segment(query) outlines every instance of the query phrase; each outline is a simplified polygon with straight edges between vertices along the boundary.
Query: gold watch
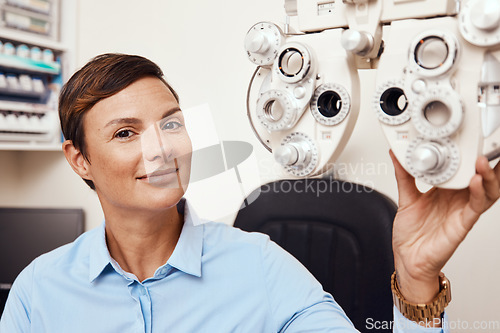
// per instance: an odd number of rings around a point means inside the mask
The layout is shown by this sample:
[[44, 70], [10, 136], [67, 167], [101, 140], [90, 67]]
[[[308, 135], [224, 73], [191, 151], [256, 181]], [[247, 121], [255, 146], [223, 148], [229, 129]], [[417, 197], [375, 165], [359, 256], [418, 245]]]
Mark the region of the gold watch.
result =
[[451, 300], [451, 286], [449, 281], [441, 271], [439, 276], [440, 290], [438, 294], [430, 303], [424, 304], [416, 304], [406, 301], [399, 289], [396, 277], [396, 272], [394, 272], [391, 277], [391, 290], [392, 288], [393, 301], [396, 307], [407, 319], [417, 322], [430, 322], [435, 318], [440, 317], [444, 310]]

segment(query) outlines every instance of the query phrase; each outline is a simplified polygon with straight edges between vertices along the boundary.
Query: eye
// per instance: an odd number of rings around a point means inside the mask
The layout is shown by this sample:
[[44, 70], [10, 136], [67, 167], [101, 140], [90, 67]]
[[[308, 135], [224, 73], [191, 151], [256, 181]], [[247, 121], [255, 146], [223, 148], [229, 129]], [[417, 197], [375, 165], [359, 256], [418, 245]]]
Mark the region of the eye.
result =
[[183, 126], [180, 122], [176, 121], [167, 121], [161, 125], [161, 130], [175, 130]]
[[128, 138], [134, 135], [134, 132], [130, 131], [132, 130], [125, 129], [123, 130], [121, 130], [115, 133], [114, 137], [124, 139]]

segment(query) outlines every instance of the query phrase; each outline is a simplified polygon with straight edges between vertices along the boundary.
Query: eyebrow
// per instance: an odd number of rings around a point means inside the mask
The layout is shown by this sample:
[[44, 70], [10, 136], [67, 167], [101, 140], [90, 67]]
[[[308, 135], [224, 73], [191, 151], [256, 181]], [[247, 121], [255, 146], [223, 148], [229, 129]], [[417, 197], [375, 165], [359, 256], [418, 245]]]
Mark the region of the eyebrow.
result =
[[[112, 120], [103, 127], [107, 127], [112, 125], [133, 124], [141, 124], [142, 120], [132, 117], [129, 117], [125, 118], [120, 118]], [[176, 107], [167, 111], [162, 115], [161, 119], [165, 118], [176, 112], [181, 111], [180, 107]]]

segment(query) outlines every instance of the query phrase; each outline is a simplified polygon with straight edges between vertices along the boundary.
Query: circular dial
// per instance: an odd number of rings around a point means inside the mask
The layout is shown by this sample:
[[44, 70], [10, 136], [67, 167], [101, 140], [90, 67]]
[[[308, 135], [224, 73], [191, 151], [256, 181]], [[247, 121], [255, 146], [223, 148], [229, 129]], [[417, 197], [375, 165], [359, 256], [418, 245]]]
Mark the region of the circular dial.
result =
[[309, 50], [303, 45], [299, 43], [287, 43], [278, 51], [278, 55], [274, 64], [274, 68], [281, 80], [287, 83], [295, 83], [305, 78], [308, 74], [311, 68], [311, 56]]
[[298, 111], [295, 100], [287, 91], [275, 90], [268, 90], [261, 95], [257, 101], [257, 108], [256, 110], [257, 116], [263, 126], [267, 128], [270, 131], [277, 131], [291, 128], [296, 123]]
[[456, 60], [458, 52], [458, 42], [455, 36], [446, 32], [438, 30], [424, 32], [417, 36], [412, 43], [410, 48], [411, 52], [410, 59], [413, 64], [412, 69], [419, 74], [425, 76], [438, 76], [444, 74], [452, 67]]
[[374, 104], [374, 108], [380, 121], [389, 125], [399, 125], [407, 122], [410, 118], [409, 103], [402, 87], [402, 83], [398, 81], [387, 81], [387, 82], [379, 86], [375, 94]]
[[500, 21], [500, 3], [496, 0], [478, 0], [471, 6], [470, 16], [472, 24], [478, 29], [485, 31], [490, 31], [495, 29], [499, 27]]
[[497, 0], [471, 0], [463, 4], [459, 18], [459, 25], [460, 31], [464, 38], [471, 43], [478, 46], [492, 46], [500, 43], [500, 2]]
[[284, 41], [284, 35], [280, 28], [274, 24], [269, 22], [260, 22], [251, 27], [245, 38], [245, 49], [250, 60], [257, 65], [262, 66], [272, 65], [280, 47]]
[[428, 138], [440, 138], [449, 136], [458, 130], [463, 120], [463, 110], [460, 97], [451, 87], [441, 87], [439, 88], [429, 89], [416, 99], [412, 106], [411, 118], [417, 130], [424, 136]]
[[326, 83], [317, 87], [310, 103], [310, 107], [313, 117], [321, 124], [329, 126], [337, 125], [345, 119], [350, 110], [351, 104], [350, 97], [346, 89], [341, 85], [334, 83]]
[[409, 171], [415, 178], [420, 179], [429, 184], [434, 185], [440, 184], [449, 180], [457, 172], [459, 165], [460, 157], [458, 148], [455, 143], [449, 139], [427, 140], [421, 137], [419, 137], [412, 142], [408, 148], [406, 156], [406, 164]]
[[286, 171], [296, 176], [301, 177], [309, 175], [318, 164], [318, 154], [316, 146], [312, 140], [305, 134], [300, 132], [294, 132], [284, 138], [280, 146], [274, 150], [274, 156], [276, 161], [284, 167]]

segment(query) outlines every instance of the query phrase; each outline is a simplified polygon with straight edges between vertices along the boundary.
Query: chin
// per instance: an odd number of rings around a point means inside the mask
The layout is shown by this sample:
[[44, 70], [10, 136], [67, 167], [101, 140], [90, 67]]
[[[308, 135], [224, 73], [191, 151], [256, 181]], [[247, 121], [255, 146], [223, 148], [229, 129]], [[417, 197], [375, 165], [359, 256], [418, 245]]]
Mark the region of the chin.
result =
[[154, 210], [159, 210], [168, 209], [174, 206], [176, 206], [183, 196], [185, 192], [184, 185], [183, 188], [167, 188], [157, 189], [156, 193], [150, 196], [145, 196], [146, 201], [144, 202], [145, 206]]

